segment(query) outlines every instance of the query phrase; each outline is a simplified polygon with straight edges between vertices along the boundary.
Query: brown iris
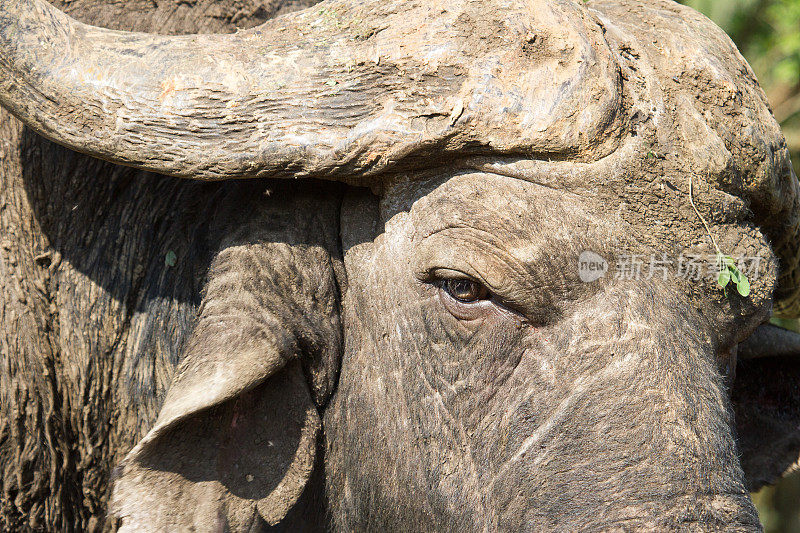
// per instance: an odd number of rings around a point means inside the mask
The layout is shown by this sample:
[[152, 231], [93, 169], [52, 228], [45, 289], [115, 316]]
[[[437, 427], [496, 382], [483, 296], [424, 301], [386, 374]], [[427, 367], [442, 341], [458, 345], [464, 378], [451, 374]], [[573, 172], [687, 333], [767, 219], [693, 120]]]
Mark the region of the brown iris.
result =
[[487, 288], [481, 284], [468, 279], [449, 279], [443, 281], [442, 288], [447, 294], [456, 300], [463, 303], [472, 303], [481, 300], [487, 299], [489, 294]]

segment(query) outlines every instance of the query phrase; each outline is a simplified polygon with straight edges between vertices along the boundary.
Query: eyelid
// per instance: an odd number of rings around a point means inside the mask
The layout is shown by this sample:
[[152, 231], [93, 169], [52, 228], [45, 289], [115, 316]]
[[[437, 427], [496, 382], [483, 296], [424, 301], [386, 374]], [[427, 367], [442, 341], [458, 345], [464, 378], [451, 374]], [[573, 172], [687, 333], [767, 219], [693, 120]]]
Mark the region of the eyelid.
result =
[[[483, 301], [492, 300], [493, 296], [486, 286], [480, 283], [470, 279], [458, 278], [449, 278], [436, 282], [440, 289], [450, 297], [459, 302], [464, 304], [473, 305]], [[471, 286], [470, 288], [477, 288], [478, 294], [473, 298], [468, 300], [464, 298], [461, 298], [455, 294], [451, 285], [454, 281], [456, 284], [465, 282]]]
[[[487, 242], [481, 242], [469, 235], [451, 235], [440, 232], [431, 235], [419, 243], [415, 260], [414, 271], [418, 280], [423, 283], [433, 284], [440, 279], [467, 279], [483, 284], [493, 296], [487, 303], [536, 323], [542, 323], [553, 320], [559, 315], [558, 301], [562, 300], [570, 286], [557, 278], [553, 283], [539, 264], [531, 259], [524, 262]], [[591, 288], [578, 286], [579, 290]]]
[[[512, 315], [524, 321], [528, 320], [523, 310], [512, 302], [506, 300], [498, 295], [480, 279], [458, 270], [443, 268], [432, 268], [420, 276], [420, 281], [434, 285], [439, 294], [443, 304], [449, 312], [461, 320], [470, 320], [477, 319], [488, 310], [492, 308]], [[440, 282], [456, 279], [468, 280], [483, 285], [488, 290], [488, 298], [481, 299], [474, 302], [461, 302], [447, 293]]]
[[431, 235], [423, 240], [417, 249], [415, 270], [420, 281], [430, 281], [443, 278], [466, 278], [482, 283], [494, 294], [506, 294], [510, 286], [525, 285], [526, 280], [515, 273], [527, 270], [519, 265], [517, 260], [498, 248], [469, 234], [452, 235], [443, 231]]
[[440, 282], [453, 279], [456, 280], [468, 280], [480, 284], [486, 288], [489, 294], [489, 298], [482, 300], [504, 308], [511, 312], [518, 314], [524, 314], [521, 306], [503, 296], [480, 276], [476, 274], [466, 273], [462, 271], [458, 270], [440, 267], [435, 267], [423, 272], [419, 277], [420, 281], [438, 285]]
[[459, 270], [437, 267], [422, 272], [418, 277], [421, 281], [432, 282], [450, 280], [467, 280], [479, 283], [489, 288], [485, 282], [477, 276], [469, 274]]

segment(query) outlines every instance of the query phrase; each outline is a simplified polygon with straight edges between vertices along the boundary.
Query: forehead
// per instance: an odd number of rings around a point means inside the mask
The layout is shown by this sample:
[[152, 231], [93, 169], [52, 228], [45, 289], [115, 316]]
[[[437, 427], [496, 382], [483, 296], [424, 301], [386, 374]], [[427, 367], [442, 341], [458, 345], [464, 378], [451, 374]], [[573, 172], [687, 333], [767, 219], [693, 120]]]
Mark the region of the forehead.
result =
[[[589, 232], [596, 232], [607, 224], [607, 216], [595, 208], [596, 200], [534, 183], [501, 175], [479, 172], [471, 172], [449, 177], [399, 184], [384, 196], [382, 216], [390, 232], [400, 219], [405, 232], [414, 240], [423, 239], [446, 228], [469, 228], [490, 233], [498, 237], [519, 238], [544, 233], [553, 237], [584, 236]], [[401, 218], [395, 218], [398, 213], [402, 213]]]
[[[743, 317], [768, 308], [776, 273], [774, 257], [764, 236], [750, 221], [743, 203], [719, 191], [706, 191], [702, 201], [711, 233], [707, 231], [691, 206], [687, 190], [672, 189], [657, 180], [653, 183], [635, 180], [623, 186], [567, 191], [538, 182], [485, 172], [465, 172], [460, 174], [397, 183], [384, 192], [381, 201], [380, 217], [384, 236], [380, 241], [396, 254], [417, 256], [435, 252], [436, 257], [459, 263], [468, 260], [482, 265], [496, 256], [526, 265], [536, 263], [573, 273], [581, 252], [589, 250], [609, 260], [609, 269], [615, 276], [618, 269], [638, 256], [646, 282], [652, 258], [659, 258], [671, 271], [668, 281], [675, 288], [697, 302], [713, 301], [715, 306]], [[732, 298], [718, 287], [712, 271], [716, 254], [712, 244], [712, 235], [726, 255], [756, 266], [751, 278], [751, 295], [744, 299]], [[697, 258], [703, 269], [697, 278], [681, 269], [687, 258]]]

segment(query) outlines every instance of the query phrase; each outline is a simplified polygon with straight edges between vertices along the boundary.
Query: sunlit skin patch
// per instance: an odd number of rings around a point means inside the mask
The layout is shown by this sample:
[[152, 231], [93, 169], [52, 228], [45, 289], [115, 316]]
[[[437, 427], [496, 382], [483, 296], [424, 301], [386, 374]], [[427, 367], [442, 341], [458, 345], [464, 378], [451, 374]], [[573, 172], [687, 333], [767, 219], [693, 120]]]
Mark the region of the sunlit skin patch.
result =
[[161, 85], [162, 90], [159, 97], [162, 101], [172, 94], [177, 90], [177, 82], [173, 79], [169, 79], [163, 81]]

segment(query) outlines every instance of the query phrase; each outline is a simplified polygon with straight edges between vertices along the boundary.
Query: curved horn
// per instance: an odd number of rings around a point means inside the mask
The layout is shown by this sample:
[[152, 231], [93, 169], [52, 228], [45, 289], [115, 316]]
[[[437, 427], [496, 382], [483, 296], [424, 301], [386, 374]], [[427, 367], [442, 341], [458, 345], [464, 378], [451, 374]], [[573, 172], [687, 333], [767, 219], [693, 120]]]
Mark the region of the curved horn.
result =
[[329, 0], [311, 8], [274, 19], [257, 28], [228, 35], [162, 36], [106, 30], [79, 23], [40, 0], [0, 0], [0, 103], [39, 133], [65, 146], [106, 160], [175, 176], [203, 179], [298, 176], [352, 179], [378, 172], [401, 160], [403, 168], [428, 166], [458, 152], [592, 156], [616, 124], [621, 100], [619, 74], [600, 30], [584, 7], [568, 2], [469, 2], [462, 0], [438, 0], [429, 2]]

